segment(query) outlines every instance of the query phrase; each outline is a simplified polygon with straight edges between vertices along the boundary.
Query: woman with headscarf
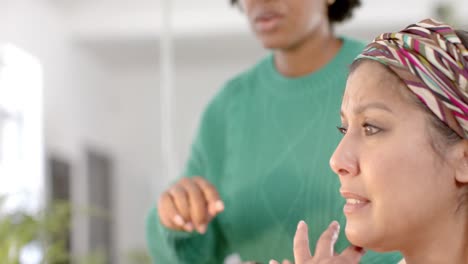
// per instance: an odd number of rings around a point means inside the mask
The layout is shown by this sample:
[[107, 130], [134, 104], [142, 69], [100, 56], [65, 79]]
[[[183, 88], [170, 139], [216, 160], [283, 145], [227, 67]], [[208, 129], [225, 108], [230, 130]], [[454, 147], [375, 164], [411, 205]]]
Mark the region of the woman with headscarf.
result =
[[309, 251], [307, 227], [303, 221], [299, 223], [294, 243], [295, 264], [335, 263], [358, 263], [364, 252], [363, 248], [381, 252], [400, 251], [408, 264], [468, 264], [468, 48], [468, 32], [455, 30], [450, 26], [428, 18], [399, 32], [383, 34], [370, 43], [352, 65], [341, 107], [342, 125], [338, 128], [344, 135], [330, 161], [331, 167], [339, 177], [341, 184], [340, 192], [347, 202], [343, 210], [347, 220], [345, 231], [347, 237], [354, 246], [337, 255], [333, 250], [333, 245], [338, 236], [339, 225], [334, 221], [319, 239], [314, 255]]

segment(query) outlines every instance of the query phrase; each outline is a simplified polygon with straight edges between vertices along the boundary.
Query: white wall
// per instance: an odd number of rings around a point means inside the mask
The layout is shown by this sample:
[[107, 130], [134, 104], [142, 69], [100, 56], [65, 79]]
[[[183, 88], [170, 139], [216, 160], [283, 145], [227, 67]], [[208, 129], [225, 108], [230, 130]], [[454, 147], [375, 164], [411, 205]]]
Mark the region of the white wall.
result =
[[[94, 92], [105, 86], [107, 78], [104, 71], [95, 62], [93, 57], [81, 54], [70, 44], [68, 35], [61, 16], [45, 2], [41, 1], [13, 0], [5, 0], [0, 3], [0, 41], [4, 43], [10, 43], [17, 46], [38, 58], [42, 64], [44, 77], [44, 130], [47, 152], [60, 155], [72, 162], [73, 176], [71, 180], [72, 187], [72, 201], [81, 207], [86, 205], [86, 184], [83, 173], [82, 143], [88, 141], [96, 142], [101, 149], [112, 150], [112, 135], [113, 119], [105, 117], [107, 111], [102, 111], [112, 102], [102, 95]], [[73, 246], [77, 252], [84, 252], [86, 248], [86, 222], [83, 217], [74, 216], [74, 227]]]
[[146, 243], [144, 230], [145, 218], [149, 208], [155, 204], [156, 196], [153, 192], [152, 182], [158, 182], [161, 190], [168, 180], [160, 172], [160, 162], [161, 158], [160, 145], [159, 108], [158, 69], [153, 64], [146, 67], [130, 68], [120, 68], [116, 65], [111, 69], [115, 76], [111, 81], [110, 86], [119, 96], [116, 100], [116, 124], [114, 133], [119, 137], [116, 143], [116, 168], [115, 202], [116, 210], [115, 215], [116, 219], [114, 233], [116, 237], [117, 250], [122, 254], [136, 248], [146, 248]]

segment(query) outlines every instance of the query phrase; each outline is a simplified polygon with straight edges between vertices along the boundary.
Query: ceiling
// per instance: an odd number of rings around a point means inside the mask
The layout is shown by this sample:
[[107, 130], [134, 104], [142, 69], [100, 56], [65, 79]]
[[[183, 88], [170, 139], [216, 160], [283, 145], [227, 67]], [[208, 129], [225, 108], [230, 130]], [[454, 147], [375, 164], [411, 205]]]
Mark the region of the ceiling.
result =
[[[240, 10], [229, 5], [227, 0], [76, 0], [42, 0], [49, 2], [63, 16], [63, 20], [71, 31], [73, 40], [78, 44], [97, 51], [107, 57], [124, 56], [135, 58], [139, 61], [147, 57], [148, 51], [157, 56], [159, 43], [163, 30], [162, 24], [165, 18], [170, 17], [171, 25], [171, 34], [175, 43], [180, 47], [195, 45], [205, 45], [218, 41], [227, 45], [237, 38], [239, 43], [245, 39], [252, 41], [244, 16]], [[455, 16], [460, 18], [462, 25], [468, 25], [468, 19], [461, 14], [468, 14], [468, 0], [362, 0], [362, 7], [357, 10], [353, 19], [342, 26], [337, 27], [337, 33], [368, 39], [385, 30], [394, 30], [423, 18], [433, 16], [435, 7], [440, 2], [456, 5], [454, 12]], [[129, 58], [123, 57], [121, 59], [127, 60]], [[383, 12], [389, 10], [395, 12]]]

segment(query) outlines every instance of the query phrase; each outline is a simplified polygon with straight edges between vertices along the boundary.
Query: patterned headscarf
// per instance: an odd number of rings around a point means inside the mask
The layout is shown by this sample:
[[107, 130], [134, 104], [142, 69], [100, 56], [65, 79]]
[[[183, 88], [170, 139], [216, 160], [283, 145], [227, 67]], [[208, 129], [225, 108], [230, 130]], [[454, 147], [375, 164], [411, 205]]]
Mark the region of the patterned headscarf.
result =
[[389, 67], [426, 106], [441, 120], [457, 133], [460, 137], [468, 139], [468, 49], [464, 46], [452, 27], [431, 19], [427, 19], [412, 25], [397, 33], [384, 33], [373, 40], [356, 59], [369, 59], [377, 61]]

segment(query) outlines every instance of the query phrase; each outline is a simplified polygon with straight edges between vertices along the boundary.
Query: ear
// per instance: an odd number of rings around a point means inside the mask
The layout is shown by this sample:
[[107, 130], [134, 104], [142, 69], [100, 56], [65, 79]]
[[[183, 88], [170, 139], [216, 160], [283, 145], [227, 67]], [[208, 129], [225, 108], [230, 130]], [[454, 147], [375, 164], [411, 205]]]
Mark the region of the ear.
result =
[[464, 139], [463, 139], [454, 146], [453, 153], [452, 151], [453, 156], [451, 157], [454, 165], [455, 167], [455, 178], [456, 182], [464, 184], [468, 184], [468, 140]]

